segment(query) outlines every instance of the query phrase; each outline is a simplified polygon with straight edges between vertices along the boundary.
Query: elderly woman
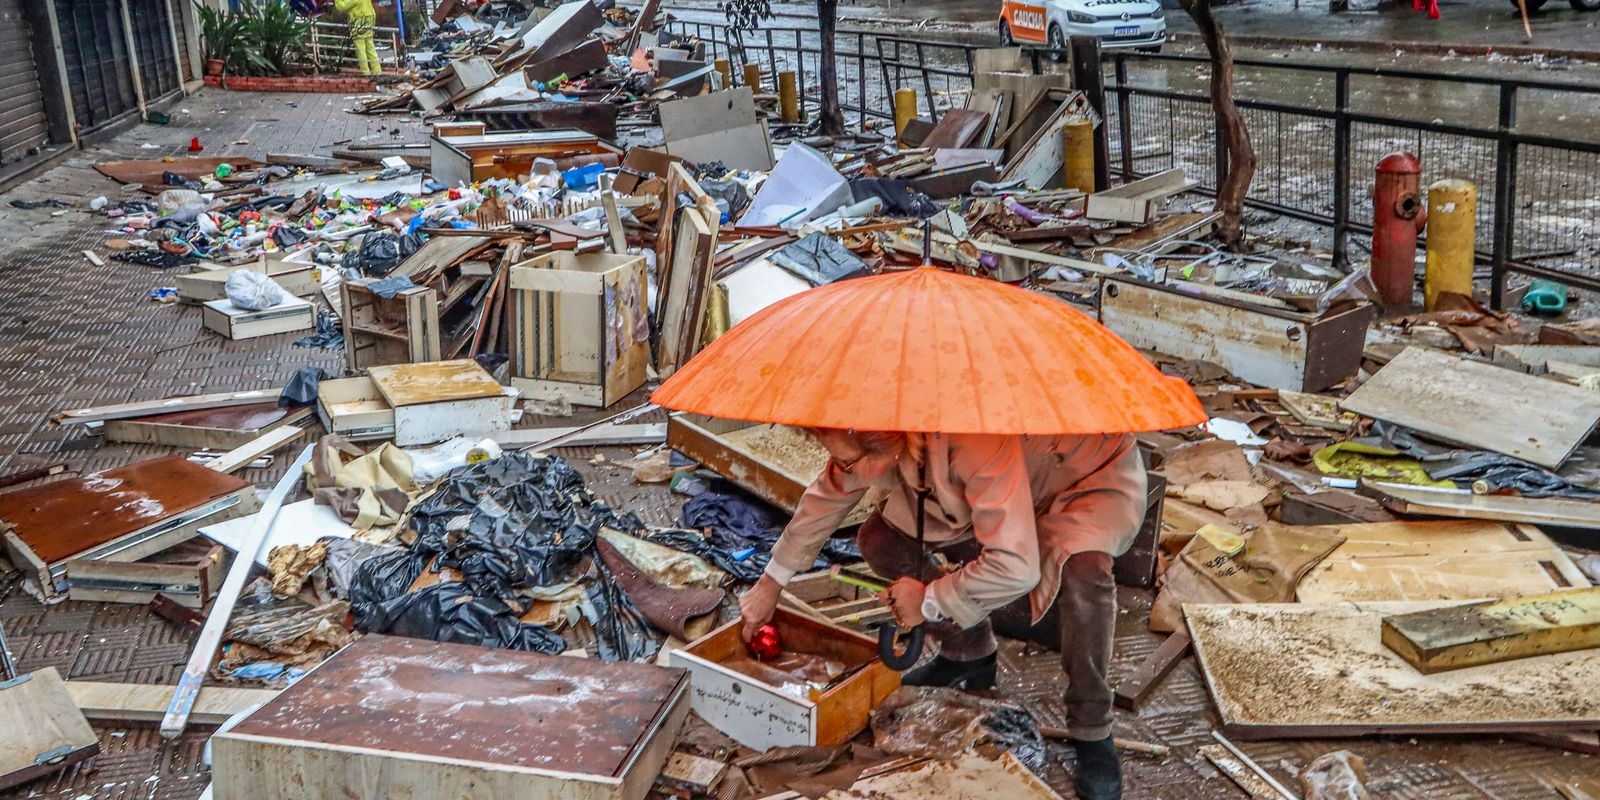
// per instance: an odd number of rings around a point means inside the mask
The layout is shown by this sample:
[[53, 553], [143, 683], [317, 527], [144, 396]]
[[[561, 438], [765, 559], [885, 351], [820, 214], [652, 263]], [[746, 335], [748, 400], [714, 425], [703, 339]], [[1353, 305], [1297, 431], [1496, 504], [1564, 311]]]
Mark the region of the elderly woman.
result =
[[[1132, 435], [1048, 436], [870, 433], [812, 430], [831, 455], [828, 466], [802, 497], [794, 516], [776, 544], [766, 573], [740, 601], [746, 639], [771, 618], [784, 585], [799, 571], [810, 567], [822, 545], [871, 487], [889, 491], [884, 507], [861, 526], [857, 542], [869, 565], [893, 581], [883, 597], [901, 628], [922, 624], [941, 649], [933, 659], [903, 675], [906, 685], [953, 686], [975, 691], [995, 686], [997, 646], [990, 616], [1010, 605], [1037, 624], [1060, 595], [1059, 632], [1067, 689], [1068, 732], [1077, 755], [1076, 790], [1084, 800], [1113, 800], [1121, 796], [1120, 764], [1111, 737], [1112, 692], [1106, 678], [1117, 612], [1111, 559], [1128, 549], [1145, 513], [1145, 473]], [[920, 487], [927, 491], [924, 535], [930, 554], [940, 554], [948, 568], [923, 563], [914, 537]], [[939, 575], [925, 584], [917, 577], [922, 574]]]

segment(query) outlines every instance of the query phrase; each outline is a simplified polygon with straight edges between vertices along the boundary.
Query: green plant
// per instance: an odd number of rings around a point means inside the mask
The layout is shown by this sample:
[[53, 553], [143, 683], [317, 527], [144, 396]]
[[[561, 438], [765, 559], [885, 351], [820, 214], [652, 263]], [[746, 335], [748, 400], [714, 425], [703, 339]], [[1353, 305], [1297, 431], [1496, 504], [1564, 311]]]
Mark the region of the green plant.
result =
[[196, 3], [197, 14], [201, 23], [201, 34], [204, 57], [208, 60], [215, 59], [223, 63], [224, 72], [230, 74], [252, 74], [270, 64], [263, 59], [256, 43], [249, 19], [237, 11], [215, 9]]
[[310, 22], [299, 17], [284, 0], [266, 0], [262, 2], [243, 0], [237, 13], [246, 20], [246, 26], [254, 47], [260, 57], [258, 66], [275, 74], [284, 74], [294, 66], [302, 64], [312, 27]]

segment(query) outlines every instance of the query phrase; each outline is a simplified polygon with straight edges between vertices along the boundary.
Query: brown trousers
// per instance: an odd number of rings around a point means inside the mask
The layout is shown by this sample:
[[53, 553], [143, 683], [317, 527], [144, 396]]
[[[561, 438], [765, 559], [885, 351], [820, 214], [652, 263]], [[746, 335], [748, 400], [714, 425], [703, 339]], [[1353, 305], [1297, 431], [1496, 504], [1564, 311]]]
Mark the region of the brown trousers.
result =
[[[1060, 592], [1055, 603], [1036, 626], [1031, 624], [1030, 602], [1026, 595], [998, 610], [976, 626], [963, 630], [950, 621], [927, 622], [926, 635], [938, 643], [941, 655], [959, 661], [982, 658], [996, 652], [995, 626], [1007, 632], [1033, 632], [1055, 627], [1068, 684], [1065, 694], [1069, 737], [1095, 741], [1111, 735], [1112, 691], [1107, 680], [1117, 613], [1115, 584], [1112, 573], [1113, 558], [1107, 553], [1085, 552], [1072, 555], [1064, 565]], [[875, 515], [862, 524], [856, 539], [865, 559], [879, 575], [892, 580], [901, 577], [919, 577], [917, 544], [912, 536], [904, 535]], [[953, 564], [974, 560], [983, 549], [975, 539], [931, 549]], [[929, 577], [934, 569], [931, 558], [926, 568]]]

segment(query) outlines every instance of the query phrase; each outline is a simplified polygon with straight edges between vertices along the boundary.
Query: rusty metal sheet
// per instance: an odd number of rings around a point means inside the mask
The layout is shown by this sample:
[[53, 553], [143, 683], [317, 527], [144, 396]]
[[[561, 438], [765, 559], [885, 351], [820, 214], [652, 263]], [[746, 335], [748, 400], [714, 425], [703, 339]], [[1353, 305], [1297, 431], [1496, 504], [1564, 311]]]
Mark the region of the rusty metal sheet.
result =
[[16, 533], [44, 563], [54, 563], [245, 488], [249, 484], [238, 478], [189, 462], [182, 456], [170, 456], [138, 462], [106, 471], [0, 495], [0, 519], [13, 524]]
[[626, 662], [613, 663], [369, 634], [335, 656], [232, 729], [232, 734], [548, 769], [593, 776], [619, 776], [636, 750], [644, 746], [656, 725], [681, 696], [687, 677], [683, 670]]

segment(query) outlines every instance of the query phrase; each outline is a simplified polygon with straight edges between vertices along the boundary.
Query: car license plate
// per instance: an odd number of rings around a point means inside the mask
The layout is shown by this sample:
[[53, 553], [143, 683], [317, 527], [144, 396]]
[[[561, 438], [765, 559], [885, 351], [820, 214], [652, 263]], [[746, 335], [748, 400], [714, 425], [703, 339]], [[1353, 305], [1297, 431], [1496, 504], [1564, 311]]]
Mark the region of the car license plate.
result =
[[1116, 26], [1113, 35], [1117, 37], [1136, 36], [1141, 32], [1138, 26]]

